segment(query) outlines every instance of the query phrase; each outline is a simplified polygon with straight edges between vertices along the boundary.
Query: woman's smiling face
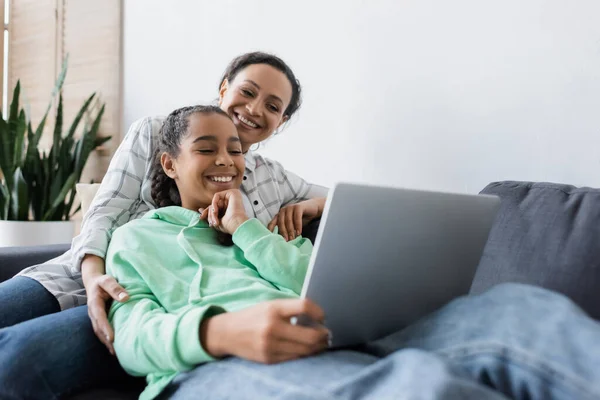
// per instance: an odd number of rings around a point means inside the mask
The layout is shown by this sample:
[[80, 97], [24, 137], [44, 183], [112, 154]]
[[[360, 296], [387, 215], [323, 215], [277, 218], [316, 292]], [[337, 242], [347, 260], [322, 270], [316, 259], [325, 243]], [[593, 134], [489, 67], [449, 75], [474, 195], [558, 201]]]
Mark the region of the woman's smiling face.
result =
[[287, 121], [288, 117], [283, 115], [290, 102], [292, 95], [292, 86], [286, 75], [270, 65], [264, 64], [252, 64], [240, 71], [231, 82], [224, 80], [221, 87], [219, 102], [220, 107], [231, 116], [236, 127], [242, 144], [242, 148], [245, 153], [253, 144], [261, 142], [270, 137], [279, 126]]

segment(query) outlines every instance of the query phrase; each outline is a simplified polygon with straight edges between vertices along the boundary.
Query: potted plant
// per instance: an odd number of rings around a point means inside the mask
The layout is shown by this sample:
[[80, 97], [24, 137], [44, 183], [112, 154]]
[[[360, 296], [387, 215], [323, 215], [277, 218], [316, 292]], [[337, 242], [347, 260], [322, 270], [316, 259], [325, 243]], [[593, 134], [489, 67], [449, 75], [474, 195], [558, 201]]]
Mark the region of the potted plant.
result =
[[[74, 224], [70, 220], [75, 199], [75, 185], [79, 180], [88, 158], [93, 150], [111, 138], [97, 136], [99, 126], [104, 112], [104, 104], [95, 113], [92, 104], [96, 97], [95, 93], [88, 97], [81, 107], [67, 131], [63, 131], [63, 110], [62, 89], [67, 69], [66, 59], [51, 96], [51, 100], [37, 128], [33, 128], [24, 111], [19, 105], [20, 81], [16, 84], [7, 119], [0, 114], [0, 170], [2, 177], [0, 181], [0, 246], [34, 245], [71, 242], [74, 231]], [[53, 142], [49, 152], [40, 151], [38, 147], [51, 106], [58, 95], [58, 100], [53, 131]], [[83, 119], [82, 133], [79, 139], [75, 139], [75, 134]]]

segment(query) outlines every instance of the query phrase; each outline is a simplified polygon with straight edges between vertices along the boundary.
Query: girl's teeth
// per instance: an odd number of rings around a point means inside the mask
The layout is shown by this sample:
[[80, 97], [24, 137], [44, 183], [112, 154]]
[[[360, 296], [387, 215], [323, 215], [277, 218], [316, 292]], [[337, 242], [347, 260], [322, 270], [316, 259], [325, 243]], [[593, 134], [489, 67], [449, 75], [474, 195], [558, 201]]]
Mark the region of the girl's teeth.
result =
[[230, 182], [233, 178], [230, 176], [226, 177], [211, 177], [209, 178], [213, 181], [220, 182]]
[[247, 125], [248, 125], [253, 128], [256, 128], [257, 126], [256, 124], [251, 121], [248, 120], [243, 117], [243, 116], [240, 115], [238, 116], [240, 120], [241, 121]]

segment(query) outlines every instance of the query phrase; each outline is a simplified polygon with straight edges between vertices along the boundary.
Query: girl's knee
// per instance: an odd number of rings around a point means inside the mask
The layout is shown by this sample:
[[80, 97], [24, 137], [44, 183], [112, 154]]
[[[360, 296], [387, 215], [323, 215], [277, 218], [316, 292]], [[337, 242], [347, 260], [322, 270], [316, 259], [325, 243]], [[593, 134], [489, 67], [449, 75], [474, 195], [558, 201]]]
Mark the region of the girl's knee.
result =
[[508, 307], [530, 313], [542, 313], [560, 310], [564, 310], [569, 312], [582, 313], [582, 310], [571, 300], [561, 293], [537, 286], [519, 283], [503, 283], [493, 287], [479, 296], [481, 300], [503, 308]]

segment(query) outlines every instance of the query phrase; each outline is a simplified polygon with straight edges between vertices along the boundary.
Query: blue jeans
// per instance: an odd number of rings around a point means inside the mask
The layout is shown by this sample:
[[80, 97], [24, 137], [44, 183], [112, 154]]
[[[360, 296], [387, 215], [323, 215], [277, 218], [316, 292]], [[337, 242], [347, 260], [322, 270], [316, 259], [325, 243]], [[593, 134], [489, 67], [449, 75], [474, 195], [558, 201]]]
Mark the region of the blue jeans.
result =
[[55, 297], [36, 281], [26, 277], [18, 276], [0, 283], [0, 329], [25, 321], [42, 316], [60, 311], [59, 304]]
[[126, 389], [139, 387], [139, 382], [125, 373], [118, 362], [95, 336], [87, 312], [87, 305], [61, 311], [55, 298], [38, 281], [25, 277], [16, 277], [0, 284], [0, 377], [0, 400], [57, 399], [82, 391], [96, 387], [122, 388]]
[[179, 374], [160, 397], [176, 399], [232, 399], [241, 397], [267, 399], [504, 399], [600, 399], [600, 324], [590, 318], [569, 300], [561, 295], [543, 289], [517, 284], [500, 285], [481, 295], [461, 298], [402, 331], [354, 350], [330, 351], [321, 355], [270, 366], [233, 358], [200, 366], [190, 372]]

